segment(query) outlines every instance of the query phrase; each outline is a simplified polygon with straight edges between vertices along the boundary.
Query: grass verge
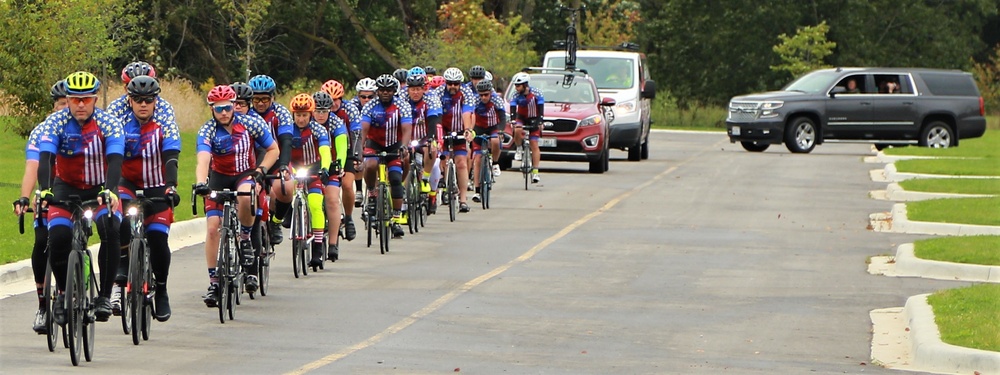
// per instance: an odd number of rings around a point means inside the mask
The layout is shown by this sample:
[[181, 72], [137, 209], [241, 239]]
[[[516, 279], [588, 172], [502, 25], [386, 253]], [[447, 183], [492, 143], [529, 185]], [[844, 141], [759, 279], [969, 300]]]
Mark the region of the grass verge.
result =
[[899, 182], [900, 187], [908, 191], [966, 194], [1000, 194], [1000, 179], [968, 179], [946, 178], [931, 178], [927, 179], [912, 179]]
[[1000, 176], [1000, 158], [982, 158], [980, 159], [913, 159], [896, 161], [895, 164], [897, 171], [903, 173], [914, 173], [944, 175], [967, 176]]
[[988, 130], [981, 138], [963, 139], [958, 147], [954, 147], [939, 149], [913, 146], [888, 148], [883, 151], [888, 155], [894, 155], [950, 157], [982, 157], [995, 158], [1000, 157], [1000, 131]]
[[915, 255], [922, 259], [969, 264], [1000, 266], [1000, 252], [996, 251], [1000, 246], [1000, 236], [952, 236], [914, 241], [914, 248]]
[[982, 284], [969, 287], [941, 291], [928, 296], [928, 302], [931, 306], [935, 315], [935, 320], [941, 333], [941, 340], [949, 344], [984, 350], [1000, 352], [1000, 319], [996, 319], [997, 313], [1000, 309], [1000, 285], [994, 284]]
[[727, 108], [722, 106], [695, 105], [687, 109], [678, 108], [674, 99], [664, 95], [652, 101], [651, 106], [652, 128], [661, 129], [699, 130], [706, 131], [726, 131], [725, 121], [728, 115]]
[[940, 199], [912, 202], [906, 203], [908, 220], [951, 223], [1000, 226], [1000, 197], [993, 197], [989, 198], [966, 198]]

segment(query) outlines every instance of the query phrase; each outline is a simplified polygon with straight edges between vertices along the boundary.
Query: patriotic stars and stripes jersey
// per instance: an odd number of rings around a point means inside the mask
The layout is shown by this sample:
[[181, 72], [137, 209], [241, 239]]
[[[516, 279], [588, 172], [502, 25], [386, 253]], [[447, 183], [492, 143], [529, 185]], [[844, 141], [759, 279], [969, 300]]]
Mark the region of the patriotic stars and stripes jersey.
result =
[[541, 92], [537, 88], [529, 86], [529, 90], [527, 94], [515, 93], [510, 102], [510, 111], [512, 119], [516, 115], [519, 120], [523, 121], [527, 119], [539, 117], [541, 116], [540, 108], [544, 105], [544, 99]]
[[[177, 127], [174, 109], [170, 103], [161, 97], [158, 97], [154, 108], [153, 119], [162, 126], [167, 127]], [[127, 94], [122, 96], [112, 101], [107, 107], [106, 112], [119, 119], [124, 123], [128, 119], [124, 118], [133, 112], [129, 103]]]
[[40, 123], [33, 128], [29, 135], [26, 146], [26, 161], [39, 161], [39, 154], [40, 150], [39, 148], [44, 122]]
[[313, 120], [311, 120], [304, 129], [293, 125], [292, 136], [292, 144], [290, 164], [295, 167], [308, 166], [316, 163], [321, 160], [319, 150], [320, 146], [331, 146], [329, 133], [325, 126]]
[[121, 121], [100, 109], [95, 109], [94, 114], [82, 124], [73, 117], [67, 108], [49, 116], [42, 125], [38, 140], [40, 152], [48, 152], [55, 155], [55, 176], [76, 189], [88, 189], [105, 184], [107, 169], [107, 156], [114, 154], [123, 155], [124, 147], [124, 133]]
[[337, 117], [341, 119], [342, 123], [347, 125], [349, 131], [361, 131], [360, 101], [359, 103], [356, 97], [350, 101], [342, 101], [340, 108], [336, 111], [331, 111], [331, 117]]
[[384, 147], [393, 145], [401, 141], [403, 137], [403, 125], [412, 125], [412, 110], [407, 100], [404, 100], [396, 96], [392, 96], [392, 102], [387, 106], [383, 105], [381, 101], [377, 99], [370, 100], [361, 112], [361, 121], [369, 123], [370, 127], [367, 134], [367, 138]]
[[[348, 131], [348, 127], [340, 117], [336, 116], [329, 116], [326, 124], [319, 124], [322, 126], [328, 131], [329, 140], [332, 154], [335, 158], [338, 154], [338, 150], [336, 146], [336, 137], [342, 135], [347, 136]], [[344, 149], [343, 151], [345, 156], [348, 150]], [[343, 165], [342, 161], [341, 165]]]
[[[278, 136], [282, 134], [290, 134], [291, 129], [294, 125], [291, 114], [286, 107], [273, 101], [272, 104], [265, 113], [257, 113], [269, 127], [272, 138], [277, 139]], [[256, 110], [251, 107], [249, 112], [256, 112]]]
[[475, 115], [475, 126], [481, 128], [487, 128], [499, 125], [501, 121], [506, 120], [506, 104], [501, 96], [497, 93], [493, 92], [489, 101], [484, 103], [482, 100], [477, 100], [477, 104], [473, 111]]
[[122, 179], [131, 182], [138, 188], [152, 188], [166, 186], [164, 161], [162, 157], [164, 151], [180, 151], [181, 143], [179, 132], [176, 122], [160, 123], [155, 114], [151, 120], [145, 124], [141, 124], [131, 111], [124, 119], [125, 142]]
[[462, 118], [462, 114], [471, 113], [474, 107], [466, 99], [466, 94], [464, 90], [459, 89], [454, 96], [447, 91], [443, 92], [443, 95], [439, 98], [442, 105], [442, 118], [441, 123], [444, 131], [462, 133], [464, 130], [464, 123]]
[[197, 153], [210, 152], [212, 156], [211, 170], [221, 174], [231, 176], [236, 176], [250, 170], [256, 166], [255, 145], [264, 148], [270, 147], [274, 140], [267, 124], [259, 117], [234, 113], [232, 124], [232, 133], [228, 131], [213, 118], [207, 121], [198, 132], [197, 141]]
[[430, 135], [436, 134], [427, 128], [427, 117], [441, 116], [443, 112], [441, 103], [438, 97], [425, 93], [423, 97], [420, 101], [415, 102], [407, 98], [408, 103], [412, 106], [413, 132], [412, 140], [421, 140]]

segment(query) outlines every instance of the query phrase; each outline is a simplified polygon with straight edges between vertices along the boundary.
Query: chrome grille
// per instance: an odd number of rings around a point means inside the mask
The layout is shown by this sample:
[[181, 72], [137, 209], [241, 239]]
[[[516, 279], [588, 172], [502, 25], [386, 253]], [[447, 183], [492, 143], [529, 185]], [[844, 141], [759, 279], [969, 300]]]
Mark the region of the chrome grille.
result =
[[755, 102], [730, 102], [729, 107], [729, 121], [752, 121], [756, 119], [759, 114], [759, 103]]
[[548, 131], [559, 133], [570, 133], [575, 131], [578, 124], [578, 120], [560, 119], [553, 119], [551, 120], [545, 120], [543, 123], [543, 130]]

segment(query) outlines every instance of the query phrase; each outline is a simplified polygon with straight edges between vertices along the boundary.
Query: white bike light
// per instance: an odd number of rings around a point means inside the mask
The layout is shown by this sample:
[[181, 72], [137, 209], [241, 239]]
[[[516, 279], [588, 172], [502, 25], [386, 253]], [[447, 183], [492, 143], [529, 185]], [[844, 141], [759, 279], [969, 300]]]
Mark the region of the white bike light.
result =
[[307, 168], [304, 168], [297, 170], [296, 173], [295, 172], [296, 178], [303, 179], [308, 177], [309, 172]]
[[127, 213], [130, 216], [136, 216], [138, 212], [137, 208], [134, 206], [128, 208]]
[[86, 209], [83, 214], [84, 218], [88, 219], [89, 220], [93, 218], [93, 211], [90, 209]]

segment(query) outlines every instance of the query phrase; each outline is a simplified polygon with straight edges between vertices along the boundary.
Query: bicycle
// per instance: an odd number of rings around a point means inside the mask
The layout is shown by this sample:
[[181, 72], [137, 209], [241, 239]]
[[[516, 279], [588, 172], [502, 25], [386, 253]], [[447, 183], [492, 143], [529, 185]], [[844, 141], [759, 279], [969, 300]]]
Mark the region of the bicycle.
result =
[[[519, 169], [523, 174], [525, 190], [527, 190], [531, 181], [531, 174], [534, 167], [532, 164], [532, 154], [529, 137], [529, 133], [537, 129], [538, 125], [532, 125], [524, 124], [522, 127], [522, 139], [520, 147], [522, 151], [521, 162]], [[514, 127], [512, 122], [512, 131], [518, 131], [517, 127]]]
[[[378, 162], [376, 194], [375, 202], [371, 202], [370, 196], [365, 199], [364, 212], [367, 216], [367, 244], [369, 248], [372, 242], [373, 230], [379, 236], [380, 253], [384, 254], [389, 251], [389, 243], [392, 236], [392, 200], [390, 196], [386, 158], [391, 157], [398, 156], [400, 153], [391, 153], [383, 151], [375, 154], [364, 154], [363, 157], [367, 158], [372, 157], [377, 158]], [[374, 210], [375, 218], [370, 217]]]
[[491, 139], [489, 134], [482, 134], [475, 137], [473, 142], [481, 142], [480, 168], [479, 178], [480, 198], [483, 209], [489, 209], [489, 203], [492, 186], [494, 179], [492, 171], [493, 167], [493, 160], [490, 141]]
[[[236, 217], [236, 201], [239, 196], [255, 197], [256, 193], [233, 191], [227, 188], [220, 191], [214, 190], [210, 192], [209, 198], [221, 200], [223, 213], [222, 222], [219, 229], [221, 233], [217, 261], [216, 274], [219, 280], [218, 291], [219, 295], [217, 304], [220, 323], [224, 324], [227, 316], [230, 321], [235, 318], [235, 305], [239, 304], [242, 291], [243, 276], [242, 263], [236, 259], [243, 257], [238, 248], [238, 240], [240, 232], [239, 223]], [[192, 192], [192, 209], [197, 215], [197, 210], [195, 198], [196, 194]], [[192, 190], [196, 187], [192, 186]]]
[[[311, 225], [311, 215], [308, 204], [308, 189], [310, 181], [319, 177], [315, 174], [311, 174], [309, 168], [304, 167], [295, 172], [296, 185], [291, 206], [291, 226], [290, 233], [292, 241], [293, 271], [295, 278], [299, 278], [300, 270], [303, 277], [308, 274], [308, 264], [311, 257], [311, 246], [315, 239]], [[321, 263], [313, 268], [314, 273], [319, 269], [324, 269], [324, 264], [326, 260], [326, 250], [328, 242], [328, 236], [324, 234], [322, 245]], [[326, 222], [323, 227], [326, 228]]]
[[[53, 306], [58, 294], [57, 288], [53, 286], [54, 278], [54, 274], [51, 265], [47, 259], [47, 251], [46, 253], [46, 269], [44, 275], [42, 295], [45, 301], [42, 307], [46, 316], [45, 329], [47, 347], [50, 352], [54, 352], [58, 339], [59, 326], [55, 322], [53, 315]], [[37, 199], [38, 193], [36, 190], [36, 198], [34, 204], [34, 208], [30, 208], [18, 216], [20, 234], [24, 235], [24, 214], [29, 213], [37, 213], [36, 218], [42, 218], [47, 217], [47, 207], [43, 207], [40, 200]], [[67, 335], [67, 331], [63, 329], [61, 334], [64, 347], [68, 348], [69, 344]], [[45, 225], [42, 223], [37, 223], [34, 225]]]
[[424, 225], [427, 213], [427, 207], [429, 200], [427, 193], [422, 192], [421, 188], [423, 175], [423, 154], [418, 140], [411, 143], [411, 155], [413, 156], [410, 163], [409, 177], [405, 186], [409, 232], [412, 234], [419, 232], [419, 228]]
[[133, 345], [139, 345], [141, 335], [142, 342], [148, 340], [152, 323], [153, 305], [153, 299], [155, 295], [155, 279], [150, 264], [150, 255], [148, 243], [145, 237], [144, 208], [153, 203], [172, 203], [169, 199], [161, 197], [146, 197], [143, 190], [136, 190], [133, 202], [127, 210], [127, 215], [130, 219], [130, 227], [132, 239], [129, 245], [129, 264], [125, 289], [122, 298], [122, 318], [123, 330], [131, 334]]
[[457, 168], [454, 160], [455, 156], [454, 150], [454, 146], [460, 142], [463, 144], [465, 143], [465, 137], [455, 132], [443, 136], [444, 146], [450, 156], [446, 165], [445, 188], [444, 194], [439, 194], [443, 199], [446, 198], [449, 206], [449, 218], [451, 223], [455, 221], [459, 203], [459, 193], [457, 181]]

